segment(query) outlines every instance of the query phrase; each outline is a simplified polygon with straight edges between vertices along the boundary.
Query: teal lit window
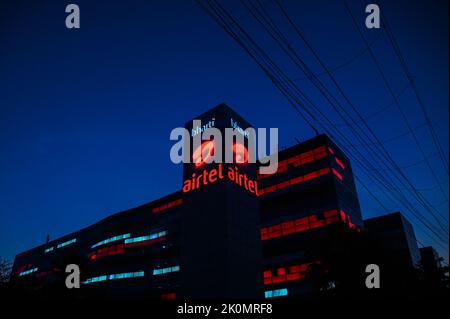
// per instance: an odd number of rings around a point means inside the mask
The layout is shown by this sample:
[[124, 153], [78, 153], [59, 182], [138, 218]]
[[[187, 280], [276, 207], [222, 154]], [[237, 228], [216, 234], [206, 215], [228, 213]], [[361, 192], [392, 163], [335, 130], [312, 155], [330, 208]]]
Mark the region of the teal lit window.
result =
[[68, 245], [75, 243], [77, 239], [75, 238], [76, 239], [72, 239], [68, 241], [61, 243], [57, 245], [57, 248], [61, 248]]
[[53, 245], [52, 247], [48, 247], [50, 248], [45, 249], [45, 253], [46, 253], [50, 252], [54, 250], [54, 249]]
[[287, 296], [288, 294], [288, 290], [286, 288], [282, 288], [284, 289], [281, 289], [265, 291], [265, 298], [270, 298], [274, 297]]
[[19, 273], [19, 276], [24, 276], [35, 272], [39, 269], [38, 268], [34, 268], [26, 271], [22, 271], [24, 272]]
[[153, 271], [153, 275], [159, 275], [174, 272], [176, 272], [180, 270], [180, 266], [177, 265], [177, 266], [163, 268], [155, 269]]
[[94, 248], [98, 246], [106, 244], [123, 239], [129, 238], [130, 237], [130, 233], [128, 233], [126, 234], [118, 235], [104, 240], [97, 243], [92, 246], [91, 248]]
[[154, 239], [165, 236], [167, 235], [167, 231], [160, 231], [162, 232], [154, 233], [150, 234], [150, 235], [131, 238], [125, 240], [125, 244], [140, 242], [148, 240]]
[[84, 281], [83, 284], [87, 284], [109, 280], [124, 279], [130, 278], [143, 277], [144, 275], [144, 271], [138, 271], [136, 272], [131, 272], [116, 274], [98, 276], [96, 277], [90, 278]]

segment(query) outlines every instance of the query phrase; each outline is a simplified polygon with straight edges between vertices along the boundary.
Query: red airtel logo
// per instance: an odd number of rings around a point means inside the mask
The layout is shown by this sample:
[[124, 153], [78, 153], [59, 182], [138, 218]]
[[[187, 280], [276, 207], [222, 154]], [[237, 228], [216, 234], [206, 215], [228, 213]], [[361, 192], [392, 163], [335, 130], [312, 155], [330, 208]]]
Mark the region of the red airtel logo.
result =
[[214, 156], [214, 142], [212, 141], [204, 141], [193, 153], [193, 162], [197, 168], [200, 167], [208, 161]]
[[[205, 141], [199, 146], [194, 150], [192, 158], [194, 164], [196, 168], [198, 168], [209, 162], [214, 155], [214, 150], [215, 146], [214, 141]], [[244, 164], [248, 162], [248, 150], [242, 143], [236, 143], [232, 145], [233, 158], [237, 164]]]

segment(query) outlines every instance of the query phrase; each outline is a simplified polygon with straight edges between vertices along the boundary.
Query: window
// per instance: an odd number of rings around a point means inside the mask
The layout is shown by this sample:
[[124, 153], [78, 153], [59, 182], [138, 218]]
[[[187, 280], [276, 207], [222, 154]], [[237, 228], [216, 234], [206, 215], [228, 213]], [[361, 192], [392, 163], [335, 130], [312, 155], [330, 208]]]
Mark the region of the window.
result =
[[286, 288], [282, 288], [284, 289], [281, 289], [265, 291], [265, 298], [270, 298], [283, 296], [287, 296], [288, 294], [288, 290]]
[[46, 251], [43, 252], [47, 253], [50, 252], [54, 250], [54, 249], [53, 245], [52, 247], [50, 247], [44, 250]]
[[39, 269], [37, 267], [29, 270], [23, 271], [19, 273], [19, 276], [24, 276], [35, 272]]
[[177, 266], [162, 268], [154, 269], [153, 271], [153, 275], [159, 275], [174, 272], [176, 272], [180, 270], [180, 266], [177, 265]]
[[139, 242], [155, 239], [166, 236], [167, 235], [167, 231], [162, 231], [160, 232], [151, 234], [146, 236], [142, 236], [133, 238], [130, 238], [125, 240], [125, 244], [129, 244]]
[[305, 278], [305, 275], [310, 265], [314, 263], [306, 263], [302, 264], [291, 265], [286, 267], [279, 267], [274, 270], [267, 270], [263, 272], [264, 284], [266, 285], [299, 280]]
[[130, 237], [130, 233], [126, 233], [128, 234], [119, 235], [106, 239], [95, 244], [90, 248], [93, 248], [98, 247], [98, 246], [110, 243], [111, 242], [117, 241], [123, 239], [129, 238]]
[[298, 167], [304, 165], [313, 161], [318, 160], [327, 156], [326, 148], [325, 146], [321, 146], [309, 151], [305, 152], [288, 158], [284, 160], [279, 161], [278, 165], [277, 172], [273, 174], [257, 174], [257, 180], [269, 177], [274, 175], [288, 170], [288, 165], [294, 167]]
[[327, 167], [325, 168], [311, 172], [305, 175], [296, 177], [286, 181], [267, 187], [258, 191], [258, 195], [260, 196], [274, 191], [282, 189], [288, 186], [291, 186], [297, 184], [316, 178], [330, 173], [330, 169], [331, 168]]
[[61, 243], [57, 245], [57, 248], [61, 248], [71, 244], [75, 243], [77, 239], [75, 238], [76, 239], [72, 239], [68, 241]]
[[136, 272], [131, 272], [115, 274], [108, 275], [104, 275], [90, 278], [84, 281], [83, 284], [88, 284], [92, 283], [105, 281], [110, 280], [125, 279], [130, 278], [143, 277], [144, 275], [144, 271], [138, 271]]
[[308, 230], [325, 226], [340, 221], [337, 209], [334, 209], [323, 212], [323, 219], [318, 219], [317, 215], [311, 215], [304, 217], [263, 228], [260, 231], [262, 240], [274, 238]]
[[157, 207], [154, 207], [151, 212], [155, 214], [168, 209], [172, 207], [174, 207], [182, 204], [182, 198], [175, 200], [164, 204]]

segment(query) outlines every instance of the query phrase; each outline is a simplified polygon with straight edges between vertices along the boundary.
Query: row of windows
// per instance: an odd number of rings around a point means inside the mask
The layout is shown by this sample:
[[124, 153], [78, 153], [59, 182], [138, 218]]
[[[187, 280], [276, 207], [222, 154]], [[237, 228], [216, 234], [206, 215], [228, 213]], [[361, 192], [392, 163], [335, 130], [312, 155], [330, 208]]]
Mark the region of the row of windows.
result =
[[105, 281], [110, 280], [123, 279], [130, 278], [143, 277], [144, 275], [144, 271], [140, 271], [136, 272], [130, 272], [117, 274], [105, 275], [90, 278], [84, 281], [83, 284], [88, 284], [92, 283]]
[[35, 272], [39, 269], [37, 267], [29, 270], [23, 271], [19, 273], [19, 276], [24, 276]]
[[72, 239], [68, 241], [61, 243], [57, 245], [57, 248], [61, 248], [68, 245], [75, 243], [77, 239], [75, 238], [73, 239]]
[[273, 274], [272, 270], [267, 270], [263, 272], [264, 283], [265, 285], [272, 284], [280, 283], [288, 281], [294, 281], [299, 280], [305, 278], [306, 273], [310, 266], [314, 263], [306, 263], [304, 264], [292, 265], [287, 267], [283, 267], [277, 268], [275, 274]]
[[16, 268], [16, 270], [11, 274], [13, 275], [17, 275], [22, 272], [24, 272], [27, 268], [31, 268], [32, 266], [32, 264], [30, 263], [23, 265]]
[[265, 298], [271, 298], [276, 297], [287, 296], [288, 294], [288, 290], [285, 288], [281, 288], [283, 289], [279, 289], [273, 290], [265, 291]]
[[[75, 243], [78, 240], [75, 238], [73, 239], [72, 239], [68, 241], [61, 243], [56, 246], [57, 249], [60, 248], [64, 247], [71, 244]], [[48, 253], [54, 250], [54, 246], [52, 246], [47, 248], [43, 251], [46, 253]]]
[[93, 248], [106, 244], [123, 239], [129, 238], [130, 237], [130, 233], [126, 233], [128, 234], [119, 235], [106, 239], [95, 244], [90, 248]]
[[182, 204], [182, 198], [175, 200], [164, 204], [159, 206], [152, 209], [152, 213], [156, 213], [155, 214], [170, 208], [173, 207], [177, 206]]
[[342, 176], [337, 170], [333, 168], [332, 171], [335, 176], [341, 181], [343, 181], [343, 177]]
[[166, 294], [161, 294], [161, 299], [176, 299], [176, 293], [164, 293]]
[[125, 244], [128, 244], [132, 243], [145, 241], [162, 237], [167, 235], [167, 231], [162, 231], [160, 232], [151, 234], [147, 236], [143, 236], [127, 239], [125, 240]]
[[324, 219], [318, 219], [316, 215], [312, 215], [285, 222], [279, 224], [264, 228], [260, 229], [261, 235], [261, 240], [265, 240], [287, 235], [312, 229], [325, 226], [340, 221], [337, 209], [324, 211], [323, 215]]
[[326, 148], [325, 146], [321, 146], [310, 151], [302, 153], [286, 159], [278, 162], [278, 166], [277, 171], [273, 174], [257, 174], [257, 179], [266, 178], [285, 171], [288, 169], [288, 164], [294, 166], [292, 167], [297, 167], [325, 157], [327, 156]]
[[174, 272], [176, 272], [180, 270], [180, 266], [177, 265], [177, 266], [162, 268], [158, 269], [154, 269], [153, 271], [153, 275], [159, 275]]
[[258, 195], [260, 196], [274, 191], [283, 189], [289, 186], [292, 186], [324, 175], [329, 174], [331, 170], [327, 167], [304, 175], [302, 176], [296, 177], [286, 181], [267, 187], [258, 191]]
[[345, 169], [345, 165], [338, 159], [340, 158], [335, 157], [335, 161], [344, 171]]
[[124, 253], [124, 249], [132, 247], [148, 245], [165, 240], [167, 233], [167, 231], [161, 231], [163, 232], [154, 233], [147, 236], [142, 236], [133, 238], [129, 238], [125, 239], [124, 244], [120, 244], [113, 246], [102, 248], [87, 255], [92, 260], [103, 257], [108, 256], [120, 254]]

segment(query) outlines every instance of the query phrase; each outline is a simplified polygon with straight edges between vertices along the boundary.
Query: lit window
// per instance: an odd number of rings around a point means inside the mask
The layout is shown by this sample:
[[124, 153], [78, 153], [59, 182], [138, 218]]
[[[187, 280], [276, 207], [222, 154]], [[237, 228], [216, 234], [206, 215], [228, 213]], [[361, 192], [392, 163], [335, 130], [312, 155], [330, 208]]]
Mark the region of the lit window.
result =
[[162, 268], [154, 269], [153, 271], [153, 275], [159, 275], [174, 272], [176, 272], [180, 270], [180, 266], [175, 266], [171, 267]]
[[96, 277], [90, 278], [84, 281], [83, 284], [87, 284], [104, 281], [109, 280], [125, 279], [130, 278], [143, 277], [144, 275], [144, 271], [140, 271], [136, 272], [131, 272], [116, 274], [98, 276]]
[[126, 234], [120, 235], [109, 238], [99, 242], [93, 245], [91, 248], [94, 248], [101, 245], [107, 244], [111, 242], [117, 241], [123, 239], [129, 238], [130, 237], [130, 233], [128, 233]]
[[76, 239], [72, 239], [68, 241], [61, 243], [57, 245], [57, 248], [61, 248], [68, 245], [75, 243], [77, 239], [75, 238]]
[[146, 236], [142, 236], [133, 238], [130, 238], [125, 240], [125, 244], [127, 244], [139, 242], [150, 240], [162, 237], [167, 235], [167, 231], [162, 231], [160, 232], [151, 234]]
[[50, 247], [44, 250], [46, 251], [43, 252], [47, 253], [50, 252], [54, 250], [54, 249], [53, 245], [52, 247]]
[[24, 276], [35, 272], [39, 269], [38, 268], [35, 268], [25, 271], [19, 273], [19, 276]]
[[288, 294], [288, 290], [286, 288], [282, 288], [284, 289], [281, 289], [265, 291], [265, 298], [279, 297], [283, 296], [287, 296]]

